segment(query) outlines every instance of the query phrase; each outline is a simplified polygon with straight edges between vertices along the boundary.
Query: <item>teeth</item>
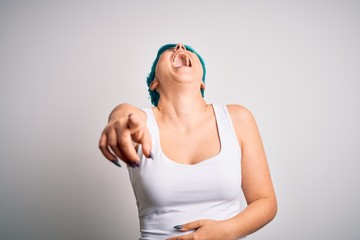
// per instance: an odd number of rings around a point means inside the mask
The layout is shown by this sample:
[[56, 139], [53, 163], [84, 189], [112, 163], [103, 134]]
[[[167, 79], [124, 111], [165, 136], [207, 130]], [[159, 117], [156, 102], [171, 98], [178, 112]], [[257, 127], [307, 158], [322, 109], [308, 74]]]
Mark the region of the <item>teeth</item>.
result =
[[180, 55], [185, 57], [185, 64], [187, 67], [191, 67], [191, 62], [189, 57], [186, 53], [182, 52], [177, 53], [174, 57], [173, 62], [176, 64], [178, 64], [178, 60]]

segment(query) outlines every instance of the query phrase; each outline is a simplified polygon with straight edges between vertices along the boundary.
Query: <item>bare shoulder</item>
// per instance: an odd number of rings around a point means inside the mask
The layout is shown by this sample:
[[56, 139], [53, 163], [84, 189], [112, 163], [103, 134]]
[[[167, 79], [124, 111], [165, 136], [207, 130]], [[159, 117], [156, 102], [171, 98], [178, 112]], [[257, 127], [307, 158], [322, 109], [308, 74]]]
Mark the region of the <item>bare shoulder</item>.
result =
[[243, 106], [239, 105], [227, 105], [228, 110], [231, 118], [238, 141], [242, 149], [244, 145], [244, 144], [249, 141], [249, 140], [259, 136], [259, 134], [256, 122], [254, 117], [250, 110]]
[[249, 109], [241, 105], [235, 104], [230, 104], [232, 105], [227, 105], [227, 108], [229, 112], [231, 118], [235, 126], [238, 123], [246, 123], [250, 124], [250, 123], [255, 121], [253, 115]]

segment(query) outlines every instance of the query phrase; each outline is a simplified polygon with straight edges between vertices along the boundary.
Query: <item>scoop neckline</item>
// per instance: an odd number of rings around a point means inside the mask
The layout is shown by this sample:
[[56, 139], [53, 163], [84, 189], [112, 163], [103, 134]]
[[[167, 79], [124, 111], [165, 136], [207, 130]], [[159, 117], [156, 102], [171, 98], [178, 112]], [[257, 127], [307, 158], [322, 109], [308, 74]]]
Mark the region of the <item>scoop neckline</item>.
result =
[[214, 113], [217, 129], [217, 131], [220, 143], [220, 149], [218, 153], [206, 159], [200, 161], [194, 164], [179, 163], [168, 157], [164, 152], [161, 145], [160, 132], [160, 130], [153, 111], [153, 108], [150, 108], [151, 115], [152, 121], [153, 121], [156, 128], [157, 138], [159, 151], [161, 155], [162, 159], [165, 159], [165, 162], [178, 166], [185, 167], [196, 167], [211, 163], [212, 162], [216, 162], [216, 160], [219, 160], [223, 152], [223, 141], [222, 139], [220, 127], [218, 121], [218, 113], [216, 108], [217, 106], [213, 104], [208, 104], [211, 105]]

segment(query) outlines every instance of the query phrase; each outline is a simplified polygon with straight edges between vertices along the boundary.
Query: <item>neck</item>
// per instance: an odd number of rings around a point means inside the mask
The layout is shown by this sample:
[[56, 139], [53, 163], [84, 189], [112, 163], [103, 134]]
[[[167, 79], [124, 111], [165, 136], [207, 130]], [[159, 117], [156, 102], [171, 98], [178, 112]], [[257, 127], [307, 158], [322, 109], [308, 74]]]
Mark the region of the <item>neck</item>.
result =
[[[201, 95], [200, 91], [196, 94], [191, 95], [189, 94], [181, 94], [173, 95], [169, 97], [165, 95], [161, 95], [157, 108], [157, 110], [159, 113], [161, 120], [165, 122], [171, 121], [174, 124], [178, 125], [182, 127], [189, 127], [197, 121], [195, 120], [202, 120], [201, 116], [207, 111], [207, 104]], [[194, 91], [191, 92], [194, 93]]]

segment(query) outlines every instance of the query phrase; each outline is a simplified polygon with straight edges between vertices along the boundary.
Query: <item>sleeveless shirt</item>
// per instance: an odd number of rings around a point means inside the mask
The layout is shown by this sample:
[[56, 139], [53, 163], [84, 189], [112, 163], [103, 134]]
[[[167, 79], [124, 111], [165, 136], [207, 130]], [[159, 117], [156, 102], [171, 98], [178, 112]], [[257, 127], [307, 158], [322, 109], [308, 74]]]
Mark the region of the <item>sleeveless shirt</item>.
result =
[[190, 233], [177, 231], [174, 226], [201, 219], [224, 220], [232, 217], [240, 213], [241, 181], [241, 152], [228, 110], [225, 105], [213, 105], [220, 141], [220, 150], [217, 155], [193, 165], [178, 163], [168, 158], [161, 150], [159, 130], [155, 117], [151, 108], [143, 109], [147, 115], [147, 126], [151, 135], [152, 143], [152, 159], [148, 159], [142, 154], [141, 147], [137, 148], [140, 158], [140, 168], [128, 168], [130, 179], [136, 199], [140, 224], [141, 240], [163, 240], [169, 237], [182, 235]]

